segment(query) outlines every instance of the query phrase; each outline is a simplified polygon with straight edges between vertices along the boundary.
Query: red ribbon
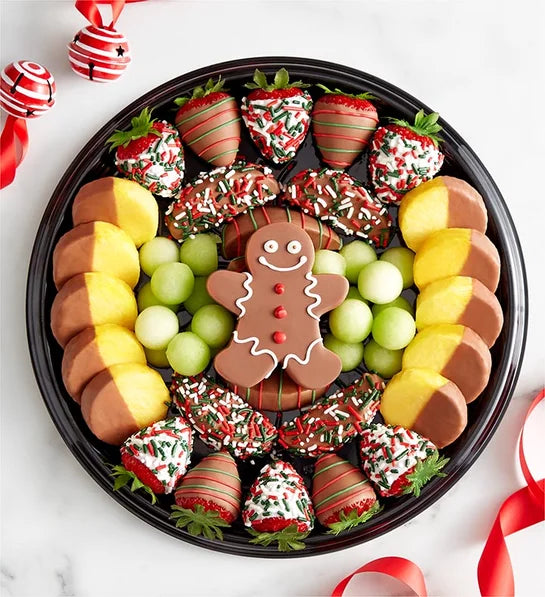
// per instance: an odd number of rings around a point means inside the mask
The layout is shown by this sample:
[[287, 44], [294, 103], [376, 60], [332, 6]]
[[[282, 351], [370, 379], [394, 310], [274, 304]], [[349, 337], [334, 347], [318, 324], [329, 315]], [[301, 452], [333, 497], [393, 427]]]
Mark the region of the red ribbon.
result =
[[[16, 169], [25, 157], [28, 146], [28, 134], [25, 120], [8, 114], [0, 139], [0, 190], [12, 183], [15, 177]], [[19, 157], [17, 155], [17, 140], [21, 149]]]
[[[545, 399], [545, 388], [534, 399], [525, 417], [519, 439], [519, 456], [520, 464], [527, 486], [508, 497], [502, 505], [489, 535], [479, 562], [477, 572], [480, 591], [483, 597], [494, 597], [499, 596], [510, 597], [514, 596], [514, 580], [511, 562], [505, 541], [505, 537], [545, 520], [545, 479], [536, 481], [529, 470], [524, 451], [524, 428], [529, 417], [537, 405]], [[374, 572], [388, 575], [402, 582], [419, 597], [428, 597], [423, 574], [419, 567], [411, 561], [401, 557], [384, 557], [367, 563], [342, 580], [333, 590], [332, 597], [342, 597], [347, 586], [353, 577], [361, 573]]]
[[110, 29], [114, 28], [116, 22], [124, 7], [125, 3], [144, 1], [145, 0], [76, 0], [75, 5], [76, 9], [93, 25], [100, 28], [104, 28], [102, 17], [98, 8], [97, 4], [107, 4], [111, 5], [112, 13], [112, 22], [106, 27]]

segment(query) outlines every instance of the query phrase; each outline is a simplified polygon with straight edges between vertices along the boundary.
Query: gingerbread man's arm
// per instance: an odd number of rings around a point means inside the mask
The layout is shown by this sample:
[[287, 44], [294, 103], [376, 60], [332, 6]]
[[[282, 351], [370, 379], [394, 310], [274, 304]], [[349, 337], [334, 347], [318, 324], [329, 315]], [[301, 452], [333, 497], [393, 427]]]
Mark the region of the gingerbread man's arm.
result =
[[233, 313], [238, 316], [242, 312], [240, 307], [236, 304], [240, 299], [248, 295], [251, 291], [249, 288], [249, 282], [252, 278], [247, 274], [223, 270], [218, 270], [209, 275], [206, 286], [209, 294], [215, 301]]
[[312, 293], [318, 294], [321, 299], [320, 303], [314, 310], [316, 314], [320, 316], [325, 313], [333, 309], [342, 303], [346, 297], [349, 289], [349, 285], [348, 281], [345, 277], [335, 274], [318, 274], [313, 276], [317, 281], [317, 285], [312, 289]]

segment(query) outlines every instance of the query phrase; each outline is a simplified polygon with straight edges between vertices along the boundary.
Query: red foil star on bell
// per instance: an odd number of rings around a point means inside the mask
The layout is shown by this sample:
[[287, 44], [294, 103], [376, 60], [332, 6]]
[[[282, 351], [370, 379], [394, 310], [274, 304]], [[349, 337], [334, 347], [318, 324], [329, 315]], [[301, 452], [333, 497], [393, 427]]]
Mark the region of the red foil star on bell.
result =
[[[17, 166], [23, 161], [28, 145], [28, 134], [25, 120], [36, 118], [44, 114], [55, 104], [56, 90], [54, 78], [46, 68], [35, 62], [22, 60], [7, 65], [1, 72], [0, 91], [0, 106], [8, 115], [0, 140], [0, 188], [4, 188], [13, 181]], [[17, 141], [20, 147], [19, 154], [17, 150]]]
[[86, 0], [78, 0], [75, 6], [91, 23], [79, 31], [68, 45], [68, 51], [70, 64], [74, 72], [84, 78], [97, 82], [108, 82], [116, 80], [122, 75], [131, 61], [128, 43], [124, 35], [117, 31], [114, 26], [125, 2], [111, 2], [113, 18], [110, 26], [104, 26], [101, 15], [95, 2]]

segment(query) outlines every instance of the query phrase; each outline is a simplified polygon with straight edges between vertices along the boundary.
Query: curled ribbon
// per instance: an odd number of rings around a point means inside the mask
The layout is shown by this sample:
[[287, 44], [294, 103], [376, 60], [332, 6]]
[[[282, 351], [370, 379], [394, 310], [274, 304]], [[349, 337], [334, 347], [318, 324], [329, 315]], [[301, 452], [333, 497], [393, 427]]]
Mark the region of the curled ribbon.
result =
[[107, 28], [113, 28], [119, 17], [124, 7], [125, 3], [144, 1], [145, 0], [76, 0], [75, 5], [76, 9], [93, 25], [100, 28], [104, 28], [102, 17], [98, 8], [97, 4], [107, 4], [111, 5], [112, 13], [112, 21]]
[[[25, 157], [28, 146], [28, 135], [26, 121], [8, 114], [0, 139], [0, 189], [2, 189], [10, 184], [14, 180], [16, 169]], [[18, 140], [20, 147], [20, 153], [17, 157], [17, 152], [16, 143]]]
[[[480, 591], [482, 597], [514, 597], [514, 580], [511, 562], [505, 541], [505, 537], [545, 520], [545, 479], [536, 481], [529, 470], [524, 451], [524, 428], [529, 417], [538, 404], [545, 399], [545, 388], [534, 399], [525, 417], [520, 435], [518, 452], [521, 469], [527, 485], [507, 498], [501, 506], [485, 545], [478, 566], [477, 573]], [[388, 575], [404, 583], [418, 597], [427, 597], [427, 593], [424, 576], [420, 568], [413, 561], [393, 556], [376, 559], [364, 565], [342, 580], [334, 589], [331, 597], [342, 597], [347, 586], [353, 577], [361, 573], [376, 572]]]

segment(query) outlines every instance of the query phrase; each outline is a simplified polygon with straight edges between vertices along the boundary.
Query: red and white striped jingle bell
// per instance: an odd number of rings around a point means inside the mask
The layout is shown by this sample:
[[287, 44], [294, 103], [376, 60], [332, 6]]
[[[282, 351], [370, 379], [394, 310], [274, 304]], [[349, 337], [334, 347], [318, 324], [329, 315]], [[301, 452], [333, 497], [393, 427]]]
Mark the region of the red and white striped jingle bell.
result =
[[98, 82], [109, 82], [118, 79], [123, 73], [131, 61], [128, 43], [125, 37], [112, 27], [100, 27], [93, 25], [89, 25], [78, 32], [68, 47], [70, 64], [75, 73], [84, 78]]
[[54, 78], [46, 68], [37, 63], [25, 60], [21, 60], [8, 65], [1, 71], [0, 94], [0, 106], [9, 114], [17, 118], [28, 119], [39, 117], [49, 110], [55, 104], [56, 88]]

